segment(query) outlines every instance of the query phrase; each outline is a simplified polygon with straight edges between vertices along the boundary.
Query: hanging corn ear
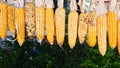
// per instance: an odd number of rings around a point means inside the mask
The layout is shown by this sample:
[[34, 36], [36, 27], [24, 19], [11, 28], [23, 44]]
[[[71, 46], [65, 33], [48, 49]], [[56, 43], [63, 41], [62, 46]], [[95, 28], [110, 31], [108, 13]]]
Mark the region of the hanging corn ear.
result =
[[15, 13], [15, 20], [17, 32], [17, 40], [20, 46], [22, 46], [23, 43], [25, 39], [25, 15], [23, 6], [24, 4], [24, 0], [18, 0], [17, 3], [18, 4], [20, 4], [19, 7], [20, 8], [16, 8]]
[[7, 35], [7, 24], [8, 26], [7, 21], [7, 6], [5, 2], [3, 1], [1, 1], [0, 4], [0, 37], [3, 39], [5, 39]]
[[[36, 26], [36, 35], [40, 43], [41, 43], [42, 39], [43, 41], [44, 35], [44, 30], [45, 26], [44, 28], [45, 24], [45, 13], [44, 4], [44, 0], [35, 0], [35, 6], [36, 4], [35, 12]], [[38, 3], [38, 1], [39, 1], [39, 2]]]
[[27, 2], [25, 6], [25, 16], [26, 30], [27, 36], [31, 39], [32, 39], [35, 32], [35, 12], [34, 7], [33, 0], [29, 0], [31, 1], [27, 0]]
[[54, 17], [53, 4], [53, 0], [45, 0], [46, 4], [45, 17], [46, 17], [45, 21], [46, 19], [46, 33], [48, 42], [52, 45], [53, 45], [54, 37]]
[[8, 0], [8, 5], [9, 3], [8, 10], [8, 26], [11, 33], [12, 37], [15, 37], [15, 30], [16, 32], [15, 25], [15, 8], [13, 4], [14, 4], [14, 0]]
[[120, 20], [117, 21], [118, 31], [118, 52], [120, 55]]
[[116, 45], [117, 41], [117, 26], [116, 15], [115, 11], [113, 11], [116, 5], [115, 1], [117, 0], [111, 0], [110, 6], [109, 7], [109, 11], [107, 12], [107, 16], [108, 30], [108, 39], [110, 47], [113, 49], [115, 48], [117, 44]]
[[104, 12], [103, 8], [102, 11], [100, 8], [103, 7], [104, 9], [104, 2], [105, 1], [101, 0], [99, 1], [99, 13], [100, 11], [99, 15], [100, 14], [98, 18], [97, 19], [97, 34], [98, 38], [97, 36], [98, 40], [98, 46], [99, 52], [100, 52], [102, 56], [104, 56], [106, 52], [106, 49], [107, 45], [106, 47], [107, 42], [105, 41], [107, 41], [106, 37], [107, 31], [107, 26], [106, 17], [105, 17], [103, 12]]
[[55, 16], [55, 21], [56, 31], [56, 35], [57, 43], [61, 46], [62, 45], [64, 41], [65, 31], [65, 11], [63, 7], [63, 4], [64, 0], [58, 0], [58, 8], [56, 9]]
[[91, 8], [89, 13], [88, 14], [88, 43], [90, 47], [94, 47], [96, 43], [96, 14], [94, 4], [95, 4], [95, 0], [91, 0]]
[[73, 48], [75, 46], [76, 42], [77, 35], [77, 31], [78, 17], [78, 13], [76, 12], [77, 8], [76, 1], [75, 0], [71, 0], [71, 6], [70, 4], [71, 12], [69, 13], [68, 20], [68, 41], [70, 48]]
[[82, 1], [82, 3], [80, 3], [80, 0], [79, 1], [80, 4], [78, 5], [80, 5], [81, 13], [79, 16], [78, 30], [78, 37], [81, 45], [82, 44], [84, 43], [87, 32], [87, 21], [86, 20], [87, 14], [83, 13], [85, 12], [85, 0]]
[[82, 43], [86, 40], [85, 39], [87, 32], [87, 27], [86, 18], [86, 14], [85, 13], [81, 13], [79, 16], [79, 20], [78, 31], [78, 37], [81, 44], [84, 44]]
[[117, 7], [116, 5], [117, 11], [118, 20], [117, 23], [117, 35], [118, 47], [118, 52], [120, 56], [120, 13], [119, 15], [120, 11], [120, 0], [117, 2]]

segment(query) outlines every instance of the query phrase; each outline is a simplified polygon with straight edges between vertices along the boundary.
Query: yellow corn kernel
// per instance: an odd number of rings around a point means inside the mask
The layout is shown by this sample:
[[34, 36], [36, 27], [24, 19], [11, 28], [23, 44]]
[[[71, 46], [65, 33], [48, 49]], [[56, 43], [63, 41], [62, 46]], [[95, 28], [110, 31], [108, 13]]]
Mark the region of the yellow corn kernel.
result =
[[22, 46], [23, 43], [25, 39], [25, 17], [24, 8], [17, 8], [15, 11], [15, 20], [17, 31], [17, 40], [20, 46]]
[[7, 35], [7, 24], [8, 26], [7, 21], [7, 5], [3, 2], [1, 2], [0, 5], [0, 37], [3, 39], [5, 39]]
[[98, 38], [97, 36], [98, 40], [98, 48], [102, 56], [104, 56], [106, 52], [107, 46], [107, 41], [106, 43], [107, 39], [106, 40], [107, 36], [106, 38], [107, 32], [107, 25], [106, 18], [105, 17], [101, 15], [101, 17], [100, 15], [97, 19], [97, 34]]
[[117, 24], [116, 17], [116, 13], [111, 11], [109, 11], [107, 12], [107, 16], [108, 30], [108, 39], [110, 47], [113, 49], [115, 48], [117, 44], [116, 45], [117, 41]]
[[44, 37], [44, 33], [45, 19], [45, 12], [44, 8], [40, 7], [36, 7], [35, 12], [36, 26], [36, 35], [39, 40], [40, 44], [43, 39]]
[[78, 37], [81, 45], [82, 44], [84, 43], [87, 32], [87, 28], [86, 15], [85, 13], [81, 13], [79, 16], [78, 31]]
[[88, 15], [88, 43], [90, 47], [94, 47], [96, 43], [96, 12], [90, 12]]
[[62, 45], [64, 41], [65, 31], [65, 12], [64, 8], [57, 8], [55, 14], [55, 22], [56, 26], [55, 24], [56, 28], [56, 35], [57, 43], [61, 46]]
[[12, 36], [15, 37], [15, 7], [13, 5], [9, 5], [8, 8], [8, 26]]

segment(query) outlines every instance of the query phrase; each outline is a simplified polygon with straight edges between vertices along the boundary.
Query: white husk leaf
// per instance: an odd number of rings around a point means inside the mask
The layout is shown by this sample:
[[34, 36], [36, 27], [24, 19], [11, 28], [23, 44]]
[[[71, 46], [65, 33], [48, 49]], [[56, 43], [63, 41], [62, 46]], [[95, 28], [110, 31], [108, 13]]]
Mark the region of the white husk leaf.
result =
[[24, 0], [17, 0], [18, 7], [23, 8], [24, 6]]
[[98, 7], [98, 14], [100, 15], [104, 15], [105, 14], [104, 10], [105, 12], [105, 8], [104, 1], [103, 0], [99, 0]]
[[94, 11], [96, 6], [95, 4], [95, 0], [91, 0], [90, 7], [90, 11]]
[[7, 0], [7, 3], [11, 5], [12, 4], [14, 4], [14, 0]]
[[116, 7], [117, 0], [110, 0], [109, 7], [109, 11], [113, 11], [117, 8]]
[[72, 11], [76, 11], [77, 9], [77, 5], [76, 0], [71, 0], [70, 7], [71, 12]]
[[[34, 2], [34, 0], [26, 0], [26, 2]], [[38, 2], [39, 2], [39, 1], [38, 0]]]
[[35, 0], [35, 6], [40, 7], [44, 7], [44, 0]]
[[64, 0], [58, 0], [58, 6], [59, 8], [63, 8]]
[[54, 8], [54, 4], [53, 0], [45, 0], [45, 8]]
[[120, 0], [117, 2], [116, 8], [117, 12], [117, 19], [120, 19]]

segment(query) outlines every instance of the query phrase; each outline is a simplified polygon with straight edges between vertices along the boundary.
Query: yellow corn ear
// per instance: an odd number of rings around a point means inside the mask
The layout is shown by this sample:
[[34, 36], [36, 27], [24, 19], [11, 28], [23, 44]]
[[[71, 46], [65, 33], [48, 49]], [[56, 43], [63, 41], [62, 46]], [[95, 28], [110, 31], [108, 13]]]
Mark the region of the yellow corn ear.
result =
[[54, 12], [52, 8], [47, 8], [45, 12], [46, 17], [45, 15], [46, 20], [45, 18], [46, 22], [46, 33], [48, 42], [52, 45], [53, 45], [54, 37]]
[[25, 7], [25, 16], [26, 28], [27, 36], [31, 39], [32, 39], [35, 32], [35, 15], [34, 4], [30, 2], [26, 4]]
[[117, 23], [117, 27], [118, 33], [117, 31], [118, 36], [118, 40], [117, 38], [118, 42], [118, 52], [120, 56], [120, 20], [118, 20]]
[[88, 21], [89, 19], [88, 24], [88, 43], [90, 47], [94, 47], [96, 43], [96, 12], [92, 12], [88, 14]]
[[68, 17], [68, 42], [70, 46], [70, 48], [73, 48], [75, 45], [76, 44], [77, 32], [78, 18], [78, 13], [75, 11], [71, 11]]
[[78, 37], [81, 45], [82, 44], [84, 43], [87, 32], [87, 28], [86, 15], [85, 13], [81, 13], [79, 16], [78, 31]]
[[107, 16], [108, 30], [108, 39], [110, 47], [113, 49], [116, 47], [117, 39], [117, 24], [116, 17], [116, 13], [111, 11], [109, 11], [107, 12]]
[[17, 8], [15, 11], [15, 20], [17, 31], [17, 40], [20, 46], [22, 46], [23, 43], [25, 39], [25, 17], [24, 8]]
[[44, 33], [45, 19], [45, 12], [44, 8], [40, 7], [36, 7], [35, 12], [36, 26], [36, 35], [39, 40], [40, 44], [43, 39], [44, 37]]
[[60, 45], [62, 45], [64, 41], [65, 31], [65, 12], [64, 8], [57, 8], [55, 13], [55, 17], [56, 31], [56, 35], [57, 43]]
[[0, 37], [3, 39], [5, 39], [7, 35], [7, 25], [8, 27], [7, 20], [7, 5], [3, 2], [1, 3], [0, 4]]
[[106, 47], [107, 41], [106, 43], [107, 39], [106, 41], [107, 36], [106, 38], [107, 32], [107, 25], [106, 18], [105, 17], [101, 15], [101, 17], [100, 15], [97, 19], [97, 29], [98, 43], [98, 48], [102, 56], [104, 56], [106, 52], [107, 46]]
[[8, 26], [12, 36], [15, 37], [15, 7], [13, 5], [9, 5], [8, 8]]

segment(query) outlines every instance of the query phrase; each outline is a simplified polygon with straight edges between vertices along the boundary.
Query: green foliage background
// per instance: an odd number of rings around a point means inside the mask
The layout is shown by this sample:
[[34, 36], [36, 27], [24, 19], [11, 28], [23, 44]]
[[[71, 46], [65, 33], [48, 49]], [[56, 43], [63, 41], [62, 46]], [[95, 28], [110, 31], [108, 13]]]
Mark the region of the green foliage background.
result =
[[[15, 41], [14, 45], [9, 42], [10, 41], [6, 41], [2, 42], [5, 43], [7, 48], [5, 49], [0, 49], [0, 68], [119, 68], [120, 66], [120, 56], [118, 54], [117, 49], [111, 50], [108, 44], [107, 48], [107, 52], [105, 56], [101, 56], [98, 50], [97, 43], [96, 46], [93, 48], [89, 47], [86, 41], [83, 45], [80, 45], [78, 39], [76, 45], [74, 48], [75, 49], [70, 49], [70, 48], [67, 42], [67, 37], [66, 37], [64, 42], [63, 47], [67, 53], [66, 55], [62, 50], [56, 43], [56, 40], [55, 42], [52, 46], [44, 40], [41, 46], [37, 41], [31, 42], [33, 41], [26, 40], [22, 47], [19, 47], [18, 43], [16, 42]], [[11, 47], [14, 46], [14, 48]]]

